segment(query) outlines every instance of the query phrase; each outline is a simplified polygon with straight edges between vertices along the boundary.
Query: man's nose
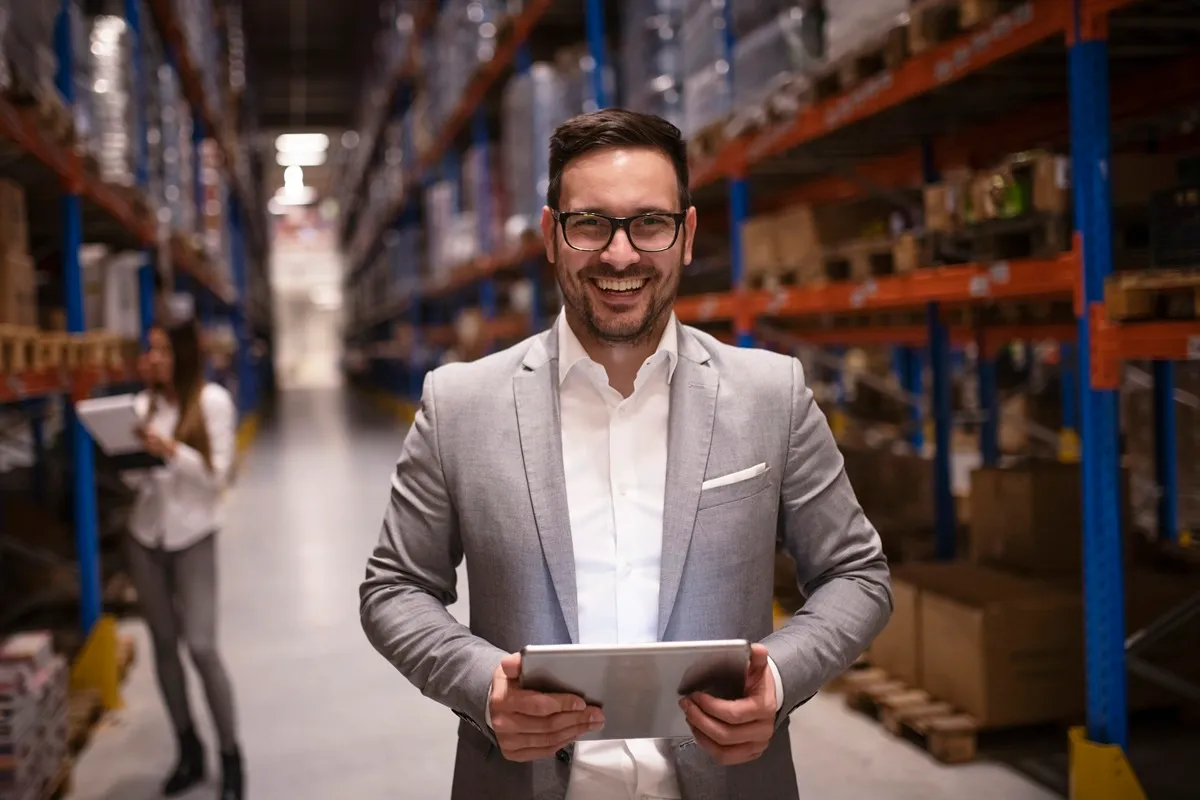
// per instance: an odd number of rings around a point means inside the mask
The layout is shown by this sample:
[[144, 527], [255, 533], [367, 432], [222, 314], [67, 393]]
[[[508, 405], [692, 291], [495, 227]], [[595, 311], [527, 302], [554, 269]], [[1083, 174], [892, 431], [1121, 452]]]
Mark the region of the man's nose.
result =
[[640, 260], [640, 253], [632, 245], [625, 230], [618, 229], [602, 255], [604, 261], [612, 266], [623, 267], [636, 263]]

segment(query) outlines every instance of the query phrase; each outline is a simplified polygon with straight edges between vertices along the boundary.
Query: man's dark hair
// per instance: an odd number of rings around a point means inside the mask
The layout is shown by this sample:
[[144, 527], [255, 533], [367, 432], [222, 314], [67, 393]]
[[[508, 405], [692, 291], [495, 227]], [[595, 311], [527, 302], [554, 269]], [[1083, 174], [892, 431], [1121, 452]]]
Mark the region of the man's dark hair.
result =
[[558, 211], [560, 201], [562, 172], [570, 161], [589, 152], [608, 147], [633, 146], [647, 147], [659, 150], [672, 161], [677, 175], [681, 210], [687, 210], [691, 204], [686, 144], [676, 126], [658, 116], [617, 108], [610, 108], [572, 118], [557, 128], [550, 139], [549, 158], [549, 183], [547, 193], [547, 206]]

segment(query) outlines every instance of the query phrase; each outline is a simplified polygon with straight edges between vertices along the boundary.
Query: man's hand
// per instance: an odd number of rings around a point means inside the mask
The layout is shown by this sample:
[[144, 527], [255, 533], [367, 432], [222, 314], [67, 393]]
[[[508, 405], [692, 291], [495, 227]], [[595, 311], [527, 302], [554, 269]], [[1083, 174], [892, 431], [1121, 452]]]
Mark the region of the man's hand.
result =
[[719, 765], [730, 766], [755, 760], [766, 750], [774, 734], [776, 711], [776, 695], [773, 677], [768, 667], [768, 651], [762, 644], [753, 644], [747, 674], [747, 697], [736, 700], [721, 700], [705, 693], [697, 693], [681, 699], [680, 703], [697, 742]]
[[518, 684], [522, 657], [517, 653], [505, 657], [494, 674], [489, 701], [490, 722], [504, 757], [515, 762], [527, 762], [549, 757], [581, 736], [603, 726], [604, 719], [600, 708], [587, 706], [584, 700], [576, 695], [541, 693], [522, 689]]

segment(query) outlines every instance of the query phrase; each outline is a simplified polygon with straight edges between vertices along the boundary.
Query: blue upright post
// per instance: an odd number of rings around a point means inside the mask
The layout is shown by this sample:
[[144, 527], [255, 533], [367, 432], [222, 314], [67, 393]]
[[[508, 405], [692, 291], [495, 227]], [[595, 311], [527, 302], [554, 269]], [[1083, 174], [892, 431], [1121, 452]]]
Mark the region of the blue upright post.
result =
[[985, 345], [981, 338], [978, 349], [978, 380], [979, 404], [982, 417], [980, 428], [980, 443], [982, 462], [985, 466], [996, 466], [999, 461], [999, 410], [995, 353]]
[[1124, 591], [1120, 512], [1117, 396], [1114, 390], [1092, 388], [1091, 313], [1102, 306], [1104, 281], [1112, 269], [1111, 208], [1109, 179], [1110, 125], [1107, 42], [1084, 38], [1080, 0], [1074, 0], [1073, 34], [1069, 51], [1069, 97], [1075, 220], [1083, 245], [1083, 310], [1078, 323], [1078, 368], [1080, 384], [1082, 489], [1084, 532], [1084, 601], [1086, 649], [1087, 730], [1090, 741], [1127, 747], [1127, 724]]
[[1175, 401], [1174, 363], [1169, 361], [1154, 361], [1153, 366], [1155, 416], [1155, 446], [1157, 482], [1160, 488], [1158, 521], [1159, 537], [1165, 541], [1176, 541], [1179, 533], [1177, 452]]
[[930, 303], [927, 308], [931, 373], [931, 409], [935, 432], [935, 453], [933, 466], [934, 470], [936, 556], [942, 560], [954, 559], [956, 547], [956, 516], [951, 483], [951, 412], [949, 370], [949, 335], [937, 303]]
[[[92, 440], [74, 413], [72, 404], [66, 403], [66, 428], [70, 437], [73, 465], [73, 504], [77, 554], [79, 563], [81, 624], [85, 634], [90, 633], [101, 614], [101, 590], [97, 509]], [[81, 334], [85, 329], [82, 274], [79, 257], [82, 244], [82, 203], [77, 187], [70, 186], [62, 201], [63, 243], [63, 270], [68, 331]], [[69, 108], [74, 102], [73, 59], [70, 15], [72, 0], [62, 0], [55, 30], [56, 53], [58, 61], [57, 88]]]
[[592, 89], [597, 108], [608, 108], [610, 101], [604, 79], [606, 63], [605, 5], [604, 0], [585, 0], [586, 6], [585, 26], [589, 52], [594, 62], [594, 69], [592, 75]]
[[[735, 292], [742, 286], [744, 267], [743, 261], [742, 232], [743, 225], [748, 216], [749, 196], [747, 183], [744, 178], [734, 178], [729, 181], [730, 201], [730, 216], [731, 282], [732, 287]], [[748, 320], [739, 319], [734, 321], [738, 347], [754, 347], [753, 331], [748, 328]]]
[[[531, 331], [540, 331], [543, 325], [542, 314], [542, 256], [528, 260], [523, 265], [523, 272], [531, 290], [529, 315]], [[514, 68], [518, 75], [523, 76], [527, 75], [532, 65], [532, 57], [527, 43], [522, 43], [518, 48], [514, 62]], [[538, 153], [539, 143], [533, 141], [534, 150]], [[535, 106], [534, 114], [538, 113]]]
[[246, 314], [247, 292], [247, 279], [243, 211], [242, 204], [234, 192], [228, 192], [228, 219], [232, 261], [231, 268], [236, 297], [231, 308], [230, 317], [234, 330], [237, 348], [235, 361], [239, 417], [254, 410], [254, 376]]
[[920, 453], [925, 447], [925, 422], [924, 411], [919, 401], [924, 394], [924, 367], [921, 349], [905, 346], [901, 350], [904, 369], [904, 384], [906, 391], [915, 402], [911, 404], [909, 409], [910, 421], [910, 444], [915, 452]]

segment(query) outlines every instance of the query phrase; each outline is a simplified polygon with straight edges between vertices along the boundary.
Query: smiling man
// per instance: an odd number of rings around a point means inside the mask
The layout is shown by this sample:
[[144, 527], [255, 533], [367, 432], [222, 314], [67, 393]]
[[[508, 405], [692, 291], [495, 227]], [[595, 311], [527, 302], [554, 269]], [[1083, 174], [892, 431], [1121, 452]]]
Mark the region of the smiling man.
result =
[[[572, 119], [557, 130], [551, 142], [549, 191], [540, 226], [566, 305], [551, 329], [503, 352], [472, 363], [446, 366], [427, 375], [419, 412], [401, 450], [379, 541], [360, 592], [363, 626], [374, 646], [415, 685], [461, 717], [453, 797], [528, 800], [796, 798], [797, 785], [788, 733], [788, 715], [859, 656], [886, 622], [892, 609], [887, 567], [877, 533], [863, 514], [844, 473], [840, 454], [795, 358], [727, 345], [677, 322], [672, 311], [683, 267], [690, 262], [698, 217], [689, 197], [686, 148], [676, 128], [658, 117], [608, 109]], [[575, 697], [519, 689], [520, 649], [528, 644], [615, 644], [745, 638], [753, 642], [747, 697], [729, 702], [699, 694], [680, 700], [694, 737], [683, 741], [576, 741], [603, 724], [603, 713]], [[773, 566], [778, 540], [795, 559], [805, 607], [780, 630], [772, 631]], [[445, 608], [455, 600], [456, 568], [465, 555], [470, 586], [470, 629], [457, 623]]]

